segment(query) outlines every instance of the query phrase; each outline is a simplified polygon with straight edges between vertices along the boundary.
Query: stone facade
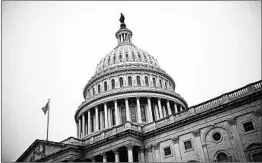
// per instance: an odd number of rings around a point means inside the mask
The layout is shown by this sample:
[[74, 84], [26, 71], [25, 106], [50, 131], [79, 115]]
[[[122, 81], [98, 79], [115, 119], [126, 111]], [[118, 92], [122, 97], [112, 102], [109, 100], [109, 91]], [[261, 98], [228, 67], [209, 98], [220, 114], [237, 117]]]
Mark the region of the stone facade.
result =
[[229, 162], [262, 161], [261, 118], [261, 92], [262, 81], [256, 82], [189, 108], [186, 102], [175, 90], [176, 86], [174, 81], [165, 71], [161, 69], [156, 59], [147, 53], [132, 44], [132, 31], [127, 29], [125, 24], [122, 24], [116, 34], [118, 41], [117, 47], [103, 58], [97, 67], [95, 75], [91, 78], [84, 88], [83, 95], [85, 100], [78, 108], [75, 114], [75, 120], [77, 128], [77, 138], [71, 137], [60, 142], [37, 140], [19, 157], [17, 161], [38, 161], [43, 162], [64, 161], [89, 162], [93, 161], [100, 162], [222, 162]]

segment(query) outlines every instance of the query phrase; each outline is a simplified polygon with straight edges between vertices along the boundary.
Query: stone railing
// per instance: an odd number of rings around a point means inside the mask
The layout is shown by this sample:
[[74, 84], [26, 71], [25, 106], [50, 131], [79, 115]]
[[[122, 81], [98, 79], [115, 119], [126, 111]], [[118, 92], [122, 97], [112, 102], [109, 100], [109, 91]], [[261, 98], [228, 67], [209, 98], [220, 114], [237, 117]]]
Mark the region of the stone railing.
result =
[[72, 137], [70, 137], [65, 140], [61, 141], [61, 143], [67, 144], [78, 145], [82, 145], [82, 141], [83, 140]]
[[262, 81], [258, 81], [254, 83], [252, 83], [250, 84], [238, 89], [222, 95], [213, 99], [207, 101], [203, 103], [190, 107], [189, 110], [192, 109], [194, 110], [196, 114], [207, 110], [218, 106], [219, 105], [232, 101], [247, 95], [255, 91], [261, 91]]
[[114, 135], [120, 132], [130, 129], [138, 132], [142, 132], [142, 130], [141, 126], [134, 124], [131, 122], [126, 122], [126, 123], [118, 125], [119, 126], [114, 126], [110, 128], [96, 132], [90, 134], [83, 138], [83, 144], [88, 144], [96, 142], [103, 139]]
[[252, 83], [243, 87], [233, 91], [220, 96], [202, 103], [191, 107], [186, 111], [181, 112], [161, 119], [154, 122], [148, 123], [143, 126], [143, 132], [148, 132], [165, 125], [172, 123], [176, 121], [180, 121], [180, 120], [197, 114], [208, 110], [237, 99], [252, 93], [254, 92], [261, 91], [262, 89], [262, 81], [257, 81], [259, 82]]

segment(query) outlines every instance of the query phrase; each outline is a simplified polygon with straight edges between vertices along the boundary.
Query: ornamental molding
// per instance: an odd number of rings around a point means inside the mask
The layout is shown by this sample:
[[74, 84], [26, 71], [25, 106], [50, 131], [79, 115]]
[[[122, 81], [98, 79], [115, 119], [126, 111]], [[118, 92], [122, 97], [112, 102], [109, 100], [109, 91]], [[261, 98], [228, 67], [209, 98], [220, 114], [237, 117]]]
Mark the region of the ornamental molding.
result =
[[262, 109], [258, 109], [254, 111], [254, 115], [258, 117], [261, 117], [262, 115]]
[[230, 126], [236, 125], [237, 121], [236, 122], [236, 117], [231, 117], [233, 118], [229, 118], [227, 121]]
[[153, 144], [153, 147], [155, 150], [159, 149], [160, 145], [160, 143], [158, 142]]
[[174, 144], [177, 144], [179, 141], [179, 136], [176, 136], [170, 139], [172, 140]]
[[197, 130], [193, 130], [192, 132], [195, 137], [199, 137], [200, 135], [200, 129], [195, 129]]

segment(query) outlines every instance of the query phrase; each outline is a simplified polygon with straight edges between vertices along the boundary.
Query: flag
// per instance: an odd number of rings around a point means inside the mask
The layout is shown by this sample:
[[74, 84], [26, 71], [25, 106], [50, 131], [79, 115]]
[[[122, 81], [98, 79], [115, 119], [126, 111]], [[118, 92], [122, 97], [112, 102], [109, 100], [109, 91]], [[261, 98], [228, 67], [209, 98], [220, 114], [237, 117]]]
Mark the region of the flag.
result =
[[47, 103], [42, 109], [44, 113], [45, 115], [46, 113], [49, 109], [49, 100]]

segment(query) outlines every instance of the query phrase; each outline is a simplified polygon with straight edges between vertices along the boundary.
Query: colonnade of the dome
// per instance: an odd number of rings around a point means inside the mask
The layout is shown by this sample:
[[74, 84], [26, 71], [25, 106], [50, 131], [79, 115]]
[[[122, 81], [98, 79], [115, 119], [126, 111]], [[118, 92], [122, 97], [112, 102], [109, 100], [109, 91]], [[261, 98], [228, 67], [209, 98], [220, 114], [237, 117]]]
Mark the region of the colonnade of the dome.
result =
[[89, 87], [86, 93], [86, 99], [90, 98], [104, 92], [118, 88], [127, 87], [139, 86], [144, 87], [150, 87], [159, 88], [164, 90], [173, 91], [175, 90], [175, 86], [170, 80], [163, 76], [157, 75], [153, 73], [137, 73], [133, 72], [127, 73], [129, 72], [125, 73], [119, 73], [103, 79], [98, 82], [97, 82]]
[[153, 97], [129, 97], [121, 99], [116, 99], [112, 101], [105, 102], [89, 109], [80, 115], [79, 119], [77, 121], [77, 134], [78, 138], [82, 138], [92, 133], [125, 123], [127, 121], [135, 123], [148, 123], [162, 119], [173, 114], [174, 115], [183, 111], [186, 111], [186, 108], [180, 104], [170, 100]]

